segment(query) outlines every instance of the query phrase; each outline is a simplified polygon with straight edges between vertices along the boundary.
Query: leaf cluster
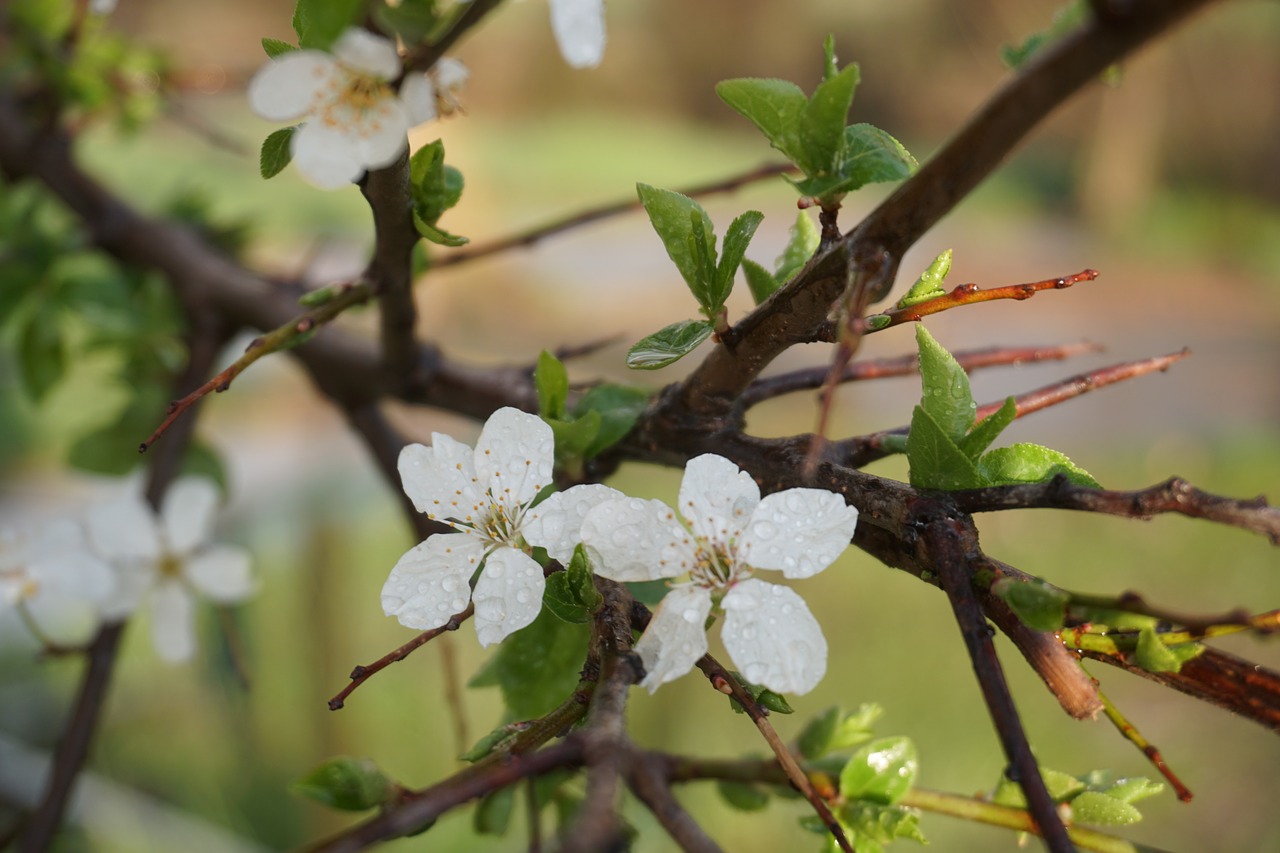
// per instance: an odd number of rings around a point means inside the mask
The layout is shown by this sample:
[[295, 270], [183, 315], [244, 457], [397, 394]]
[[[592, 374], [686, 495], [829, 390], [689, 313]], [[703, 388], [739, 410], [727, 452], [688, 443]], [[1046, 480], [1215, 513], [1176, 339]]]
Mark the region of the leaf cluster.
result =
[[570, 408], [570, 389], [566, 367], [551, 353], [545, 350], [540, 354], [534, 373], [534, 382], [539, 402], [539, 413], [552, 429], [555, 439], [556, 467], [573, 479], [579, 479], [586, 461], [595, 457], [624, 438], [634, 425], [648, 403], [649, 392], [634, 387], [605, 383], [593, 386], [580, 395]]
[[[1161, 793], [1165, 787], [1163, 783], [1140, 777], [1113, 779], [1113, 774], [1107, 770], [1095, 770], [1078, 777], [1046, 767], [1041, 767], [1041, 774], [1053, 802], [1069, 805], [1073, 822], [1099, 826], [1123, 826], [1139, 822], [1143, 817], [1133, 803]], [[1024, 810], [1027, 806], [1022, 789], [1017, 783], [1002, 775], [997, 784], [991, 798], [994, 803]]]

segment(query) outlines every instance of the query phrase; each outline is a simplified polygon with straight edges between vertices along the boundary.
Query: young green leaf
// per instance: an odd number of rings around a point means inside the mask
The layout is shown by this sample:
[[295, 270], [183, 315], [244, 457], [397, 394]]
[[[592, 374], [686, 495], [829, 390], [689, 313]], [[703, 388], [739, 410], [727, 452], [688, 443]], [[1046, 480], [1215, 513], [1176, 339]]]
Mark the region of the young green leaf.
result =
[[763, 213], [752, 210], [740, 215], [731, 223], [724, 237], [722, 254], [716, 272], [716, 289], [711, 303], [719, 309], [731, 293], [737, 270], [742, 263], [749, 244], [763, 218]]
[[727, 104], [755, 124], [764, 134], [772, 146], [799, 166], [803, 157], [798, 131], [800, 119], [808, 104], [808, 99], [799, 87], [788, 81], [776, 79], [740, 78], [720, 82], [716, 87], [717, 95]]
[[[1068, 773], [1041, 766], [1040, 771], [1047, 790], [1053, 802], [1065, 802], [1085, 790], [1086, 785], [1084, 781]], [[996, 788], [992, 796], [992, 802], [1009, 807], [1026, 809], [1027, 805], [1025, 797], [1020, 785], [1003, 774], [997, 783]]]
[[978, 468], [988, 485], [1012, 485], [1026, 483], [1044, 482], [1060, 474], [1076, 485], [1101, 488], [1098, 482], [1086, 471], [1075, 465], [1065, 454], [1040, 445], [1021, 443], [1004, 448], [999, 448], [985, 454], [978, 462]]
[[909, 462], [909, 482], [918, 488], [950, 490], [980, 487], [985, 484], [973, 462], [937, 423], [921, 405], [914, 408], [911, 425], [906, 444], [906, 451]]
[[374, 17], [380, 29], [386, 32], [400, 36], [402, 41], [407, 45], [419, 43], [432, 31], [439, 19], [434, 8], [436, 0], [402, 0], [394, 5], [379, 3], [374, 9]]
[[843, 714], [843, 709], [838, 706], [832, 706], [809, 722], [798, 737], [797, 744], [801, 755], [808, 760], [815, 760], [827, 754], [830, 750], [830, 745]]
[[548, 576], [544, 604], [554, 615], [567, 622], [582, 624], [589, 622], [602, 597], [595, 588], [591, 572], [583, 546], [579, 543], [569, 564], [563, 572], [557, 572]]
[[62, 317], [58, 309], [49, 305], [45, 305], [29, 318], [18, 337], [18, 368], [24, 389], [33, 402], [40, 402], [52, 388], [60, 382], [66, 373], [67, 356], [63, 338]]
[[976, 405], [973, 399], [967, 374], [950, 353], [937, 342], [922, 324], [917, 324], [916, 331], [923, 391], [921, 405], [945, 435], [958, 445], [962, 441], [974, 423]]
[[[919, 814], [912, 810], [895, 806], [884, 806], [862, 801], [854, 801], [842, 805], [836, 812], [837, 817], [852, 841], [857, 853], [883, 853], [884, 847], [899, 838], [910, 840], [923, 844], [928, 843], [918, 825]], [[833, 842], [830, 849], [837, 850]]]
[[769, 801], [769, 794], [762, 786], [746, 783], [721, 780], [717, 782], [717, 790], [721, 797], [731, 806], [740, 811], [752, 812], [761, 810], [767, 806]]
[[301, 48], [327, 50], [347, 28], [356, 24], [359, 16], [364, 13], [365, 0], [298, 0], [293, 18], [293, 26], [299, 38]]
[[386, 802], [393, 792], [393, 785], [371, 760], [345, 757], [335, 757], [325, 762], [290, 786], [293, 792], [336, 809], [350, 811], [362, 811], [378, 807]]
[[896, 307], [902, 309], [946, 294], [942, 284], [949, 273], [952, 263], [953, 249], [947, 249], [940, 253], [924, 272], [919, 277], [906, 294], [897, 302]]
[[892, 135], [881, 129], [867, 123], [856, 123], [845, 129], [844, 158], [841, 171], [849, 183], [845, 191], [852, 191], [867, 184], [897, 181], [907, 178], [917, 170], [919, 165], [913, 155]]
[[[1185, 660], [1200, 653], [1199, 644], [1190, 643], [1173, 646], [1167, 645], [1161, 641], [1154, 627], [1148, 626], [1140, 629], [1134, 655], [1134, 662], [1143, 669], [1149, 672], [1179, 672]], [[1192, 654], [1183, 653], [1184, 648], [1195, 649]]]
[[706, 213], [696, 201], [679, 193], [638, 183], [637, 192], [654, 229], [687, 285], [704, 310], [709, 310], [707, 287], [715, 278], [714, 227]]
[[554, 452], [557, 466], [576, 473], [581, 474], [581, 462], [586, 457], [587, 449], [595, 444], [601, 425], [601, 417], [598, 412], [590, 411], [580, 418], [573, 420], [563, 420], [552, 418], [544, 418], [545, 422], [552, 428], [555, 444]]
[[277, 130], [268, 135], [263, 141], [260, 152], [260, 173], [263, 179], [269, 179], [280, 173], [291, 161], [291, 139], [298, 126], [293, 126]]
[[1070, 0], [1055, 12], [1051, 22], [1045, 29], [1032, 33], [1019, 45], [1004, 45], [1000, 50], [1001, 61], [1010, 69], [1018, 69], [1038, 52], [1084, 22], [1089, 14], [1088, 0]]
[[820, 243], [820, 232], [812, 218], [803, 211], [799, 211], [795, 222], [789, 230], [789, 242], [775, 262], [774, 277], [779, 285], [787, 282], [812, 258]]
[[758, 305], [763, 302], [781, 286], [779, 281], [765, 267], [750, 259], [744, 258], [741, 266], [754, 302]]
[[1064, 591], [1041, 581], [1025, 581], [1013, 578], [1003, 578], [992, 585], [991, 592], [1007, 603], [1023, 623], [1034, 630], [1050, 632], [1063, 628], [1066, 608], [1071, 596]]
[[626, 365], [632, 369], [655, 370], [666, 366], [685, 356], [709, 337], [713, 330], [712, 322], [705, 320], [687, 320], [672, 324], [642, 339], [630, 348], [626, 357]]
[[452, 234], [438, 227], [438, 221], [443, 213], [457, 204], [464, 188], [464, 178], [458, 170], [444, 163], [445, 151], [441, 140], [436, 140], [414, 153], [410, 161], [410, 179], [414, 210], [414, 222], [419, 234], [431, 242], [446, 246], [455, 247], [469, 242], [468, 238]]
[[861, 747], [849, 760], [840, 775], [840, 794], [849, 800], [862, 800], [881, 805], [894, 805], [902, 799], [914, 783], [918, 770], [917, 752], [913, 741], [906, 737], [891, 737], [876, 740]]
[[508, 829], [515, 802], [515, 786], [508, 786], [486, 794], [477, 804], [473, 816], [473, 828], [479, 835], [504, 836]]
[[978, 423], [974, 427], [959, 443], [961, 450], [972, 459], [977, 459], [990, 445], [1017, 417], [1017, 407], [1015, 397], [1007, 397], [1001, 408]]
[[600, 426], [593, 441], [586, 447], [583, 454], [585, 458], [592, 458], [623, 439], [630, 431], [649, 402], [650, 392], [643, 389], [613, 384], [601, 384], [587, 390], [574, 406], [573, 413], [574, 418], [583, 418], [590, 412], [598, 412], [600, 416]]
[[1165, 784], [1143, 777], [1132, 777], [1117, 780], [1114, 784], [1101, 789], [1101, 793], [1127, 803], [1136, 802], [1162, 793], [1165, 789]]
[[566, 405], [568, 395], [568, 374], [562, 362], [547, 350], [543, 350], [539, 355], [534, 371], [534, 382], [539, 404], [539, 413], [543, 418], [565, 419]]
[[566, 622], [543, 610], [533, 623], [508, 637], [490, 660], [471, 680], [471, 686], [499, 686], [505, 703], [513, 718], [530, 719], [546, 714], [572, 693], [579, 681], [579, 670], [586, 650], [588, 630], [585, 626]]
[[1138, 809], [1127, 802], [1096, 791], [1085, 791], [1070, 801], [1073, 821], [1098, 826], [1124, 826], [1138, 822], [1143, 818]]
[[269, 38], [261, 38], [261, 44], [267, 56], [273, 59], [286, 53], [297, 50], [297, 47], [289, 43], [279, 39]]
[[468, 237], [452, 234], [429, 223], [420, 216], [418, 212], [414, 210], [413, 217], [415, 227], [420, 236], [432, 243], [448, 247], [459, 247], [470, 242]]
[[796, 163], [812, 178], [839, 173], [846, 149], [845, 131], [848, 115], [860, 77], [858, 64], [852, 63], [833, 76], [820, 83], [807, 103], [800, 120], [799, 137], [805, 161]]

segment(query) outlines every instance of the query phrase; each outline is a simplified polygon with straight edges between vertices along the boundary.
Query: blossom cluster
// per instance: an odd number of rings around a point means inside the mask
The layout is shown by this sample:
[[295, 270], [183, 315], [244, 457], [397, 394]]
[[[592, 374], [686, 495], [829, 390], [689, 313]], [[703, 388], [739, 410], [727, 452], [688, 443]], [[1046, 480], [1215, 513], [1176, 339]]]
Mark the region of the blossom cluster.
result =
[[215, 484], [206, 478], [181, 478], [167, 491], [158, 514], [135, 493], [90, 508], [82, 522], [59, 518], [30, 528], [0, 531], [0, 606], [15, 609], [39, 640], [49, 645], [64, 646], [84, 644], [102, 623], [122, 622], [146, 604], [150, 610], [153, 644], [159, 657], [172, 663], [188, 660], [195, 652], [194, 608], [196, 596], [227, 604], [242, 601], [254, 591], [248, 553], [239, 548], [209, 543], [220, 495]]
[[808, 578], [826, 568], [849, 546], [858, 512], [834, 492], [798, 487], [762, 497], [757, 483], [729, 459], [709, 453], [688, 462], [679, 495], [680, 516], [661, 501], [634, 499], [604, 485], [580, 485], [539, 499], [551, 482], [554, 453], [553, 430], [538, 417], [506, 407], [488, 419], [474, 450], [441, 433], [433, 434], [431, 447], [410, 444], [400, 455], [399, 468], [405, 490], [418, 510], [456, 532], [433, 535], [401, 557], [382, 589], [382, 609], [408, 627], [424, 630], [439, 628], [472, 605], [480, 644], [495, 644], [534, 621], [540, 609], [545, 584], [543, 567], [534, 559], [533, 548], [543, 548], [552, 559], [567, 563], [581, 542], [597, 575], [621, 582], [675, 580], [634, 648], [647, 670], [641, 684], [651, 691], [689, 671], [708, 651], [706, 632], [711, 620], [723, 615], [722, 639], [728, 654], [747, 680], [779, 692], [806, 693], [818, 684], [826, 671], [827, 645], [818, 623], [801, 597], [790, 588], [753, 577], [760, 570], [780, 571], [785, 579]]

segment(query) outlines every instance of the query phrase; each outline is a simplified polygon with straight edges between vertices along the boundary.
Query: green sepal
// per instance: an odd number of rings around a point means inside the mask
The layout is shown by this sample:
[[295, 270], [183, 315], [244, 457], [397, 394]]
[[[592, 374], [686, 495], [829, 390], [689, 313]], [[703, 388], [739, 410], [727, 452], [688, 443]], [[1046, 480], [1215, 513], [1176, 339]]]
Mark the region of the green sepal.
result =
[[477, 804], [473, 814], [472, 826], [477, 834], [502, 837], [507, 833], [515, 802], [515, 787], [510, 785], [485, 795]]
[[583, 452], [584, 458], [592, 458], [623, 439], [631, 430], [649, 402], [651, 392], [638, 388], [606, 383], [589, 388], [577, 402], [572, 413], [575, 418], [583, 418], [590, 412], [598, 412], [600, 417], [599, 427], [594, 438]]
[[291, 145], [291, 140], [298, 126], [292, 126], [274, 131], [265, 138], [261, 146], [259, 159], [260, 173], [263, 179], [269, 179], [280, 173], [292, 160]]
[[1009, 577], [998, 580], [991, 588], [991, 592], [1006, 603], [1024, 624], [1036, 631], [1052, 632], [1063, 628], [1066, 612], [1066, 607], [1070, 600], [1070, 594], [1040, 580], [1024, 580]]
[[987, 485], [1012, 485], [1047, 481], [1058, 475], [1064, 475], [1072, 484], [1101, 489], [1100, 484], [1085, 470], [1075, 465], [1065, 454], [1036, 444], [1020, 443], [988, 452], [978, 461], [978, 468]]
[[688, 320], [674, 323], [642, 339], [630, 348], [626, 357], [626, 365], [633, 369], [653, 370], [662, 368], [682, 358], [710, 337], [714, 327], [709, 320]]
[[261, 39], [261, 44], [267, 56], [272, 59], [293, 51], [298, 50], [296, 46], [279, 39], [265, 37]]
[[879, 739], [866, 744], [857, 750], [846, 764], [840, 775], [840, 794], [848, 800], [863, 800], [882, 805], [896, 805], [913, 786], [919, 768], [916, 748], [911, 738], [900, 736]]
[[551, 574], [548, 578], [543, 602], [545, 607], [560, 619], [571, 623], [584, 624], [590, 621], [602, 598], [594, 586], [592, 573], [583, 545], [579, 544], [575, 549], [569, 564], [564, 571]]
[[749, 290], [756, 305], [760, 304], [780, 288], [780, 283], [773, 274], [760, 264], [750, 259], [744, 259], [741, 265]]
[[896, 307], [902, 309], [944, 295], [945, 291], [942, 285], [950, 270], [952, 264], [953, 250], [947, 249], [940, 253], [919, 277], [906, 294], [897, 302]]
[[394, 795], [394, 786], [372, 760], [346, 757], [335, 757], [323, 763], [308, 774], [291, 785], [290, 789], [296, 794], [316, 801], [335, 809], [350, 811], [364, 811], [381, 806]]
[[735, 809], [746, 812], [752, 812], [762, 810], [768, 805], [770, 797], [768, 791], [762, 786], [755, 784], [740, 782], [721, 780], [716, 785], [717, 791], [725, 802]]
[[544, 609], [531, 624], [506, 638], [492, 658], [472, 677], [469, 686], [499, 686], [510, 714], [517, 719], [532, 719], [548, 713], [573, 692], [579, 682], [579, 671], [586, 652], [588, 633], [586, 626], [565, 622]]
[[347, 28], [356, 25], [360, 16], [364, 13], [365, 0], [298, 0], [292, 22], [299, 39], [299, 46], [307, 49], [328, 50]]
[[565, 419], [568, 394], [568, 375], [563, 363], [552, 353], [544, 349], [539, 355], [533, 374], [534, 382], [539, 404], [539, 413], [543, 418]]
[[1015, 398], [1011, 396], [1006, 399], [1001, 408], [976, 424], [973, 428], [959, 443], [961, 450], [972, 459], [977, 459], [990, 445], [1017, 417], [1017, 406]]
[[923, 407], [918, 405], [914, 408], [910, 431], [907, 437], [906, 448], [909, 464], [909, 483], [918, 488], [948, 490], [975, 488], [984, 484], [975, 464], [942, 429]]

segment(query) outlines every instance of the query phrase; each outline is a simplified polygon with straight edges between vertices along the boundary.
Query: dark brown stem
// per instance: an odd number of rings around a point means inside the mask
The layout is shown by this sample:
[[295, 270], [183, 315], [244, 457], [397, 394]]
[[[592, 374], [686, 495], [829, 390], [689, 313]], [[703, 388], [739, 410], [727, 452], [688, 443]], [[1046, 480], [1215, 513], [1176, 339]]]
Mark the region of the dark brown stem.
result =
[[379, 297], [380, 327], [383, 365], [390, 385], [407, 387], [418, 383], [412, 375], [418, 367], [418, 343], [415, 336], [417, 313], [412, 289], [411, 256], [419, 237], [413, 219], [413, 204], [410, 185], [409, 156], [407, 147], [398, 160], [388, 167], [369, 172], [361, 183], [361, 190], [371, 209], [375, 231], [375, 247], [364, 276]]
[[658, 755], [638, 754], [632, 757], [628, 776], [629, 788], [650, 810], [680, 849], [689, 853], [718, 853], [721, 849], [715, 842], [680, 804], [673, 794], [669, 780], [664, 772], [665, 766]]
[[[432, 269], [438, 269], [465, 263], [514, 249], [531, 247], [547, 238], [609, 218], [643, 209], [638, 199], [630, 199], [588, 209], [573, 215], [480, 246], [453, 250], [443, 257], [432, 261]], [[679, 190], [685, 195], [696, 198], [735, 191], [745, 186], [776, 176], [795, 173], [797, 168], [788, 163], [768, 163], [729, 178]]]

